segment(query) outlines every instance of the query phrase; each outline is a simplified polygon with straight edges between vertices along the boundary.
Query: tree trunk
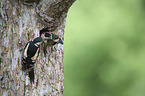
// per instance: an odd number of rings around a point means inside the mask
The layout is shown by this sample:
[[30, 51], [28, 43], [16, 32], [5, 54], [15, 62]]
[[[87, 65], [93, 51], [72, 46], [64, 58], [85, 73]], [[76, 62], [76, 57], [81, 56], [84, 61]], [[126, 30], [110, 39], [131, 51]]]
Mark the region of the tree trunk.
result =
[[53, 32], [58, 35], [63, 39], [63, 36], [66, 16], [69, 8], [73, 3], [76, 0], [1, 0], [0, 8], [0, 45], [1, 43], [0, 50], [0, 80], [1, 78], [0, 85], [0, 95], [7, 96], [28, 96], [26, 95], [35, 96], [62, 96], [64, 87], [63, 83], [64, 79], [63, 64], [63, 45], [59, 44], [52, 47], [47, 47], [47, 52], [45, 57], [42, 46], [41, 47], [40, 53], [37, 61], [36, 61], [34, 70], [35, 72], [35, 79], [34, 84], [31, 85], [31, 84], [28, 77], [25, 72], [24, 73], [21, 69], [22, 65], [21, 64], [21, 58], [24, 47], [27, 42], [39, 36], [39, 30], [45, 28], [49, 29], [53, 28], [55, 29]]

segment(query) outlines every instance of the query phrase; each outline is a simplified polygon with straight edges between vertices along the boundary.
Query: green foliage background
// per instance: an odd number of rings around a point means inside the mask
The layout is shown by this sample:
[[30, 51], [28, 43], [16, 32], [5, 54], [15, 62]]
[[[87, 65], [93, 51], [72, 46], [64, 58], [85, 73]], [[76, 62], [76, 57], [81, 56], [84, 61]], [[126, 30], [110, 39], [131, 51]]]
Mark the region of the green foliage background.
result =
[[66, 23], [64, 46], [64, 95], [67, 96], [145, 96], [145, 6], [144, 0], [77, 0], [70, 9], [68, 15]]

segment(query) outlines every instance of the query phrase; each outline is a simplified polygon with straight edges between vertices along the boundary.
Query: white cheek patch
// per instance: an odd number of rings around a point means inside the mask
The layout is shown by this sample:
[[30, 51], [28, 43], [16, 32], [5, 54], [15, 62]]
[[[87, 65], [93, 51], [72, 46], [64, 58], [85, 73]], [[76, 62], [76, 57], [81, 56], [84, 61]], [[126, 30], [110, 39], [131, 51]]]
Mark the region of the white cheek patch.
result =
[[57, 42], [60, 40], [58, 39], [52, 41]]
[[44, 40], [51, 39], [51, 37], [45, 37]]
[[28, 43], [24, 51], [24, 57], [27, 57], [27, 51], [30, 44], [31, 43]]
[[37, 44], [33, 44], [37, 47], [39, 46]]
[[39, 52], [39, 48], [38, 48], [34, 56], [31, 58], [33, 61], [37, 59], [39, 53], [37, 52]]
[[42, 42], [37, 43], [40, 45]]
[[38, 44], [39, 45], [43, 42], [39, 42], [35, 44], [36, 47], [36, 44], [38, 48]]

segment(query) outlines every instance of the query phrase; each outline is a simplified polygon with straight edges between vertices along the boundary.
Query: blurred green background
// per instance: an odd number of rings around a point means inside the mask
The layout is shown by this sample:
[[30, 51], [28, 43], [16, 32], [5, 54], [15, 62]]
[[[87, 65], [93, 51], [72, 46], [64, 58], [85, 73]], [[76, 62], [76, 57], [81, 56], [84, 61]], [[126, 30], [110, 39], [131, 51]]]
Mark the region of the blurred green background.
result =
[[144, 0], [77, 0], [70, 9], [66, 21], [64, 47], [64, 95], [67, 96], [145, 96], [145, 8], [145, 4]]

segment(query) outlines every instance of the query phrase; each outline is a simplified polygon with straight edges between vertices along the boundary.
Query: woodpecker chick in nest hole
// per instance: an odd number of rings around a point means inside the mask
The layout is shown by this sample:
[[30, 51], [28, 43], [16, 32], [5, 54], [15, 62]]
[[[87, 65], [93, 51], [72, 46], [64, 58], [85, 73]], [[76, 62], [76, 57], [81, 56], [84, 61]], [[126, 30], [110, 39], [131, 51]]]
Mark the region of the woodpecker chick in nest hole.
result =
[[47, 46], [50, 47], [60, 43], [60, 44], [64, 44], [63, 43], [62, 39], [58, 36], [59, 35], [53, 34], [54, 33], [50, 31], [52, 30], [43, 29], [39, 31], [41, 32], [38, 34], [42, 37], [46, 38], [50, 38], [51, 39], [46, 39], [48, 40], [44, 42], [43, 47], [44, 55], [46, 56], [47, 51], [46, 50]]

